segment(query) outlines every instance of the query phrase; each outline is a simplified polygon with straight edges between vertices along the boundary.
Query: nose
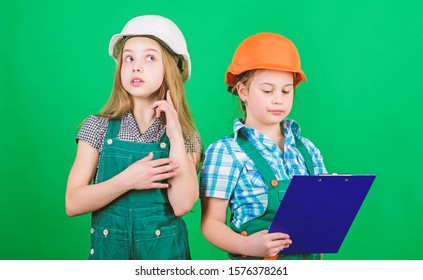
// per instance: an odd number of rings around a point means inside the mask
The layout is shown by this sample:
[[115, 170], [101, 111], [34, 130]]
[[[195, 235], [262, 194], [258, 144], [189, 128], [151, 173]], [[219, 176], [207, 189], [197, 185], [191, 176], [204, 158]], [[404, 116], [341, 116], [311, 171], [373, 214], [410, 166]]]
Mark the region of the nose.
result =
[[143, 69], [141, 65], [136, 63], [135, 63], [133, 67], [133, 72], [143, 72]]
[[283, 102], [283, 93], [281, 92], [276, 92], [273, 96], [273, 98], [272, 103], [275, 104], [282, 104]]

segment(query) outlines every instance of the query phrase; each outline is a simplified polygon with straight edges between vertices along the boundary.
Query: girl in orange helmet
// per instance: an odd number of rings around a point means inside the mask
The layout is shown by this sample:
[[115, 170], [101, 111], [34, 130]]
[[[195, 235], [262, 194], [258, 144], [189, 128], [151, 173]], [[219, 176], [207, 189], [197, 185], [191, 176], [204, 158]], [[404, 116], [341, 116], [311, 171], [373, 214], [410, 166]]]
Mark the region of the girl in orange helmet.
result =
[[[260, 33], [249, 37], [239, 45], [225, 75], [225, 81], [231, 93], [239, 97], [245, 117], [234, 121], [234, 133], [221, 139], [210, 145], [205, 154], [205, 158], [201, 174], [200, 194], [202, 202], [202, 231], [207, 240], [219, 248], [229, 253], [230, 259], [260, 259], [264, 258], [283, 259], [316, 259], [320, 256], [316, 254], [289, 255], [278, 254], [294, 242], [288, 234], [279, 232], [271, 233], [267, 231], [282, 199], [282, 195], [286, 190], [293, 175], [309, 175], [327, 173], [320, 152], [311, 141], [301, 136], [299, 124], [291, 119], [287, 118], [292, 108], [295, 88], [306, 78], [301, 68], [299, 54], [294, 44], [282, 35], [271, 33]], [[226, 225], [228, 205], [231, 211], [229, 226]]]

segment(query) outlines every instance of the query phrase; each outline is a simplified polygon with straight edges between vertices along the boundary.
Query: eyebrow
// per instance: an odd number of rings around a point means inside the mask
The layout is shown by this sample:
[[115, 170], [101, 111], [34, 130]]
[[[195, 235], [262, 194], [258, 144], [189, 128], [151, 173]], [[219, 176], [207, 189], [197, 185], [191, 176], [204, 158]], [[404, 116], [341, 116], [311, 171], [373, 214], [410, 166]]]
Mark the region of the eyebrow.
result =
[[[260, 84], [260, 85], [264, 85], [275, 86], [274, 84], [265, 82]], [[289, 84], [287, 84], [282, 87], [292, 86], [295, 84], [291, 83]]]
[[[158, 53], [159, 53], [159, 51], [155, 49], [151, 48], [149, 49], [142, 50], [144, 51], [142, 52], [147, 52], [152, 51]], [[131, 49], [125, 49], [124, 48], [123, 53], [126, 52], [135, 52]]]

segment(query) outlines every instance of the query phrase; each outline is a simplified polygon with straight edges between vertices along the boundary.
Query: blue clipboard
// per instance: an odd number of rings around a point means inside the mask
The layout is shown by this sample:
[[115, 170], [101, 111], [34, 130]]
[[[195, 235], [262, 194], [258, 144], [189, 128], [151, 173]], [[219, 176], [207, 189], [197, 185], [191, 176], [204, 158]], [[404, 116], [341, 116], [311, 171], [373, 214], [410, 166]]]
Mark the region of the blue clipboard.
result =
[[376, 176], [377, 175], [316, 175], [314, 176], [293, 176], [289, 186], [283, 198], [269, 229], [269, 232], [280, 232], [287, 233], [293, 242], [289, 248], [280, 251], [281, 254], [324, 253], [337, 253], [353, 222]]

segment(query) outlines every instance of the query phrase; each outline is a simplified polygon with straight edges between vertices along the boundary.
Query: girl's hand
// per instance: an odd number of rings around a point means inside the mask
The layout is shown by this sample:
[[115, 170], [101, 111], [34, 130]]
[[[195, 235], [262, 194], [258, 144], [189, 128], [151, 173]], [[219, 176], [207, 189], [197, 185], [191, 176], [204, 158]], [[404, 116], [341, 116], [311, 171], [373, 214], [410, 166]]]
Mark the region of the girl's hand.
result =
[[282, 249], [288, 248], [292, 241], [287, 234], [283, 233], [270, 233], [269, 234], [267, 230], [263, 230], [246, 237], [246, 253], [248, 256], [265, 257], [272, 257], [279, 253]]
[[162, 158], [153, 160], [153, 154], [151, 151], [149, 155], [135, 162], [128, 167], [122, 172], [119, 175], [127, 188], [130, 189], [139, 190], [157, 188], [166, 188], [170, 185], [166, 183], [162, 183], [156, 182], [163, 180], [171, 178], [177, 175], [176, 171], [179, 166], [172, 163], [173, 160], [169, 158]]
[[154, 102], [152, 106], [156, 112], [156, 116], [158, 119], [163, 112], [166, 118], [166, 133], [170, 141], [178, 138], [176, 137], [182, 137], [182, 132], [179, 120], [172, 99], [170, 95], [170, 91], [168, 89], [166, 95], [166, 100], [159, 100]]

